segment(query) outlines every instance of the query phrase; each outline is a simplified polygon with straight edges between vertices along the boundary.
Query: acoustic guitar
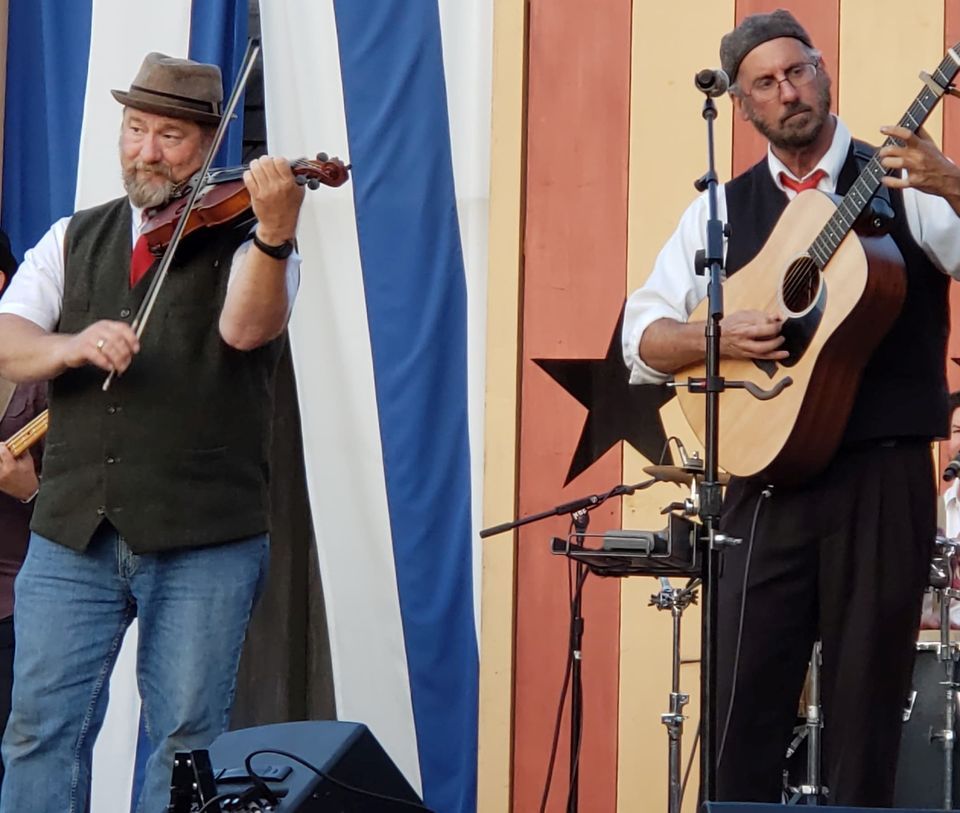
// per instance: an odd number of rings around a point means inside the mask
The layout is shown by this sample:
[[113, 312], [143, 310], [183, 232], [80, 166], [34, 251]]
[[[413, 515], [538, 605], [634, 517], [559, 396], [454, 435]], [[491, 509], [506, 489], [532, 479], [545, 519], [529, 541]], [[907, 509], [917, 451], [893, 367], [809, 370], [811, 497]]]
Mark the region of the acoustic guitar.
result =
[[[867, 360], [898, 315], [907, 289], [902, 257], [889, 236], [861, 236], [855, 231], [887, 172], [875, 156], [868, 161], [847, 194], [839, 201], [816, 190], [803, 191], [790, 202], [758, 255], [723, 284], [726, 313], [748, 309], [780, 314], [788, 358], [780, 361], [721, 359], [720, 374], [728, 380], [744, 380], [766, 391], [787, 385], [771, 400], [759, 400], [743, 389], [729, 389], [720, 395], [719, 466], [740, 477], [762, 474], [773, 483], [799, 482], [818, 472], [830, 461], [842, 438]], [[920, 73], [925, 85], [898, 124], [916, 133], [960, 70], [960, 42], [949, 51], [933, 75]], [[705, 440], [705, 397], [680, 387], [677, 396], [686, 418], [701, 441]], [[697, 364], [676, 372], [677, 383], [706, 376], [705, 365]], [[706, 300], [689, 316], [691, 321], [706, 319]], [[891, 136], [884, 144], [902, 144]]]

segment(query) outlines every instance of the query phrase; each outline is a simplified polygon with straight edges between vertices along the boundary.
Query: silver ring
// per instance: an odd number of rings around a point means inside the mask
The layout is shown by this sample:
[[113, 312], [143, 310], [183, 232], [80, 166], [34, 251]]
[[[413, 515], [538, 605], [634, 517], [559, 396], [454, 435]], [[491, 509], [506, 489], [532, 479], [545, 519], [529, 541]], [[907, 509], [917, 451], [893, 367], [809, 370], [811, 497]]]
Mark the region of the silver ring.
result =
[[96, 346], [96, 348], [100, 351], [102, 352], [104, 347], [106, 343], [106, 339], [102, 338], [101, 338], [97, 341]]

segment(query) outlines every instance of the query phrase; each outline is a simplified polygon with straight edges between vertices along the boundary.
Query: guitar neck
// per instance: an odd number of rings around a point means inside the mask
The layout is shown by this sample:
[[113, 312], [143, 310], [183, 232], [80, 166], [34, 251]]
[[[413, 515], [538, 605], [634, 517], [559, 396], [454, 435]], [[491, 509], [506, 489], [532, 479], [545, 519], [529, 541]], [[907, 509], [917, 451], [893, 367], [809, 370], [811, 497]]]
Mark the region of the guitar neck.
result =
[[[821, 269], [825, 267], [843, 240], [852, 228], [881, 185], [881, 178], [896, 171], [885, 169], [875, 154], [863, 169], [857, 179], [843, 198], [835, 212], [810, 246], [809, 253]], [[914, 133], [922, 126], [960, 69], [960, 56], [957, 51], [959, 45], [949, 50], [931, 78], [940, 89], [938, 91], [926, 83], [898, 124]], [[883, 145], [904, 146], [901, 139], [888, 137]]]
[[44, 410], [4, 442], [15, 458], [20, 456], [46, 435], [49, 424], [49, 410]]

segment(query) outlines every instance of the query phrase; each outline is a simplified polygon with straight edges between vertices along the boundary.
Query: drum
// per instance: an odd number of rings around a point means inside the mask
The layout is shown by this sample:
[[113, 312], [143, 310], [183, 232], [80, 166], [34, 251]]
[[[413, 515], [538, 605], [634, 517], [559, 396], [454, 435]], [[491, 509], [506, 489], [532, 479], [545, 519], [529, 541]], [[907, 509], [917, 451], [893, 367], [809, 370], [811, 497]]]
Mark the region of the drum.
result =
[[[913, 688], [904, 711], [904, 726], [896, 777], [895, 806], [942, 809], [944, 766], [943, 743], [934, 734], [943, 731], [945, 723], [945, 683], [948, 667], [938, 659], [938, 642], [918, 642], [913, 678]], [[956, 740], [953, 756], [953, 806], [960, 804], [960, 745]], [[958, 669], [958, 646], [955, 642], [951, 647], [950, 675], [955, 683], [960, 676]], [[954, 703], [954, 730], [959, 730], [956, 697]]]

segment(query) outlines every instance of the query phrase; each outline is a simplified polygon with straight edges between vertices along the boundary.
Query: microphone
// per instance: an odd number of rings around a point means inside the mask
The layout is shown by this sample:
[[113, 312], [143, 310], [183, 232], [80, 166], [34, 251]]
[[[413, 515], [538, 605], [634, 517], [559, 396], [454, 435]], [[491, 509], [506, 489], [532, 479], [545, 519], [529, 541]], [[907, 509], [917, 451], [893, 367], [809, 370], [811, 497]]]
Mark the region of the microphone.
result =
[[947, 465], [944, 470], [942, 476], [943, 481], [950, 482], [956, 478], [960, 472], [960, 453], [958, 453]]
[[709, 97], [719, 97], [728, 91], [730, 84], [729, 76], [721, 69], [705, 69], [698, 72], [695, 76], [695, 85], [697, 89], [704, 93]]

